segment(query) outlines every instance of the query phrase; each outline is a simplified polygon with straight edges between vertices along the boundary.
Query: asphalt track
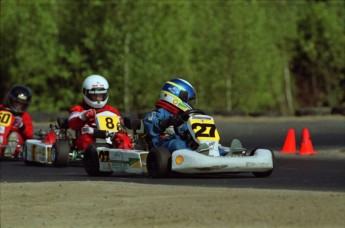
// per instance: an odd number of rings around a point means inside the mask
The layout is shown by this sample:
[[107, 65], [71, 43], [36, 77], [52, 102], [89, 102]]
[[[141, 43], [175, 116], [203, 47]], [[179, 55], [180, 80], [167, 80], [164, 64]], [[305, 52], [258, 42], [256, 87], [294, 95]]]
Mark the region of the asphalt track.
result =
[[[80, 163], [75, 163], [66, 168], [55, 168], [47, 165], [43, 166], [25, 166], [23, 161], [0, 161], [0, 176], [1, 182], [15, 183], [24, 182], [67, 181], [100, 181], [131, 182], [136, 183], [194, 186], [215, 187], [244, 188], [279, 189], [311, 190], [345, 192], [345, 118], [330, 119], [327, 118], [323, 119], [307, 120], [303, 119], [279, 121], [239, 121], [217, 120], [217, 126], [222, 137], [221, 142], [225, 145], [229, 144], [230, 139], [235, 137], [240, 139], [246, 148], [251, 149], [258, 147], [274, 149], [276, 157], [275, 169], [271, 176], [267, 178], [256, 178], [250, 173], [233, 174], [211, 175], [172, 175], [171, 177], [162, 179], [153, 179], [145, 175], [119, 174], [115, 174], [109, 177], [89, 177]], [[296, 154], [284, 154], [279, 151], [283, 144], [288, 129], [294, 128], [296, 132], [296, 145], [300, 143], [301, 132], [303, 128], [307, 128], [310, 132], [311, 137], [315, 151], [319, 151], [318, 154], [310, 156], [303, 156]], [[41, 124], [36, 124], [36, 128], [44, 128], [45, 126]], [[329, 151], [339, 151], [335, 156]], [[330, 156], [326, 155], [330, 152]]]

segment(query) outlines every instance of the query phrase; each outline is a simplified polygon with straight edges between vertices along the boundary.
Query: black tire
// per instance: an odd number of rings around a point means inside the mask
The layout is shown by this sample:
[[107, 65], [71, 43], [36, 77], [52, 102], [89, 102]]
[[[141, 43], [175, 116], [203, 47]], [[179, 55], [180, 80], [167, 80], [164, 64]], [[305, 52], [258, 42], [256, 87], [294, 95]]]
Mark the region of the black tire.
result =
[[[275, 164], [275, 158], [274, 154], [272, 150], [270, 150], [270, 151], [272, 155], [273, 164], [273, 168], [267, 171], [263, 172], [252, 172], [254, 176], [260, 178], [264, 178], [270, 176], [272, 174]], [[250, 156], [253, 156], [255, 152], [258, 149], [255, 149], [251, 151]]]
[[112, 174], [112, 170], [111, 172], [103, 172], [99, 170], [100, 167], [98, 154], [96, 148], [99, 147], [109, 147], [109, 145], [107, 144], [103, 144], [97, 143], [99, 144], [91, 144], [86, 148], [84, 153], [84, 157], [83, 161], [85, 170], [89, 176], [109, 176]]
[[34, 162], [28, 160], [27, 157], [28, 156], [27, 153], [27, 147], [25, 144], [23, 147], [23, 160], [25, 165], [30, 166], [34, 165]]
[[151, 177], [155, 178], [167, 176], [171, 173], [171, 154], [168, 149], [160, 147], [155, 147], [157, 148], [153, 148], [150, 150], [146, 160], [148, 172]]
[[68, 166], [69, 161], [70, 145], [68, 140], [64, 140], [60, 141], [57, 141], [53, 144], [51, 152], [51, 157], [52, 163], [54, 167], [64, 167]]

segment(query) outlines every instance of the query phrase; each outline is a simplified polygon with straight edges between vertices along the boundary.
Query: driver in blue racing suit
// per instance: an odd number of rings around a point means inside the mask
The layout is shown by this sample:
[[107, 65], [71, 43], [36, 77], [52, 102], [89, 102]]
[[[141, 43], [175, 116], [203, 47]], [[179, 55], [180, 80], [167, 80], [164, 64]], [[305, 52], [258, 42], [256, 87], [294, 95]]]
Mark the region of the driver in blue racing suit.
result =
[[[180, 149], [189, 149], [187, 144], [174, 130], [174, 125], [181, 133], [186, 131], [187, 127], [180, 115], [181, 114], [187, 111], [195, 108], [196, 100], [196, 94], [194, 88], [187, 80], [176, 78], [168, 81], [164, 84], [160, 94], [160, 98], [156, 105], [156, 109], [146, 115], [143, 121], [145, 133], [147, 134], [151, 140], [151, 147], [166, 147], [171, 153]], [[221, 148], [220, 149], [220, 155], [225, 156], [228, 152]]]

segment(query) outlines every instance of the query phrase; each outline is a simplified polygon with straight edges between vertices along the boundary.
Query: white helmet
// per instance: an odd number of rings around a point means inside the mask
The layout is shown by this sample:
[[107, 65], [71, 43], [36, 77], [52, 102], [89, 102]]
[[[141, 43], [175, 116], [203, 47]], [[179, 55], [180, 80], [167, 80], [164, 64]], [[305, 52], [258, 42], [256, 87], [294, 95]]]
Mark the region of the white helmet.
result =
[[[83, 83], [83, 98], [86, 103], [90, 106], [94, 108], [103, 108], [106, 104], [109, 96], [108, 95], [108, 91], [109, 85], [107, 81], [103, 76], [97, 75], [91, 75], [86, 78]], [[99, 95], [98, 96], [102, 95], [102, 97], [100, 100], [94, 98], [95, 95]]]

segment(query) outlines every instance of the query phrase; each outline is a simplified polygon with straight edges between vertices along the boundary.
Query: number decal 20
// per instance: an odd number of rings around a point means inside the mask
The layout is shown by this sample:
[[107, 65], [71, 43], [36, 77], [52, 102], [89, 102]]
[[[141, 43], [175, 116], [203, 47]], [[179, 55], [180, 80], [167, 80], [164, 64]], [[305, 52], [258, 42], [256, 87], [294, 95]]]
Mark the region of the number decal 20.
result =
[[10, 112], [4, 111], [0, 111], [0, 126], [5, 126], [5, 127], [10, 125], [12, 120], [12, 114]]

